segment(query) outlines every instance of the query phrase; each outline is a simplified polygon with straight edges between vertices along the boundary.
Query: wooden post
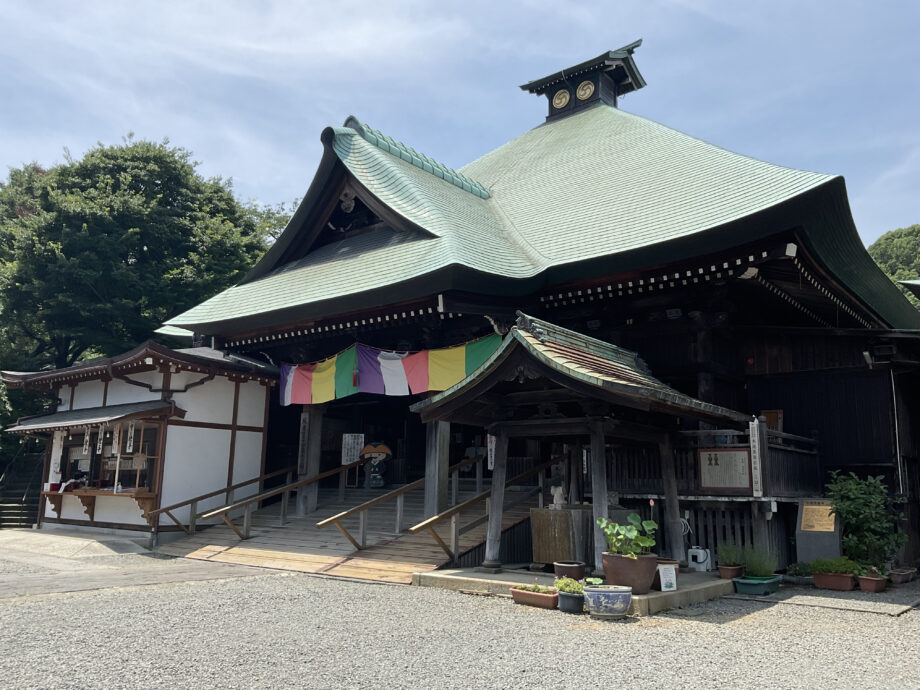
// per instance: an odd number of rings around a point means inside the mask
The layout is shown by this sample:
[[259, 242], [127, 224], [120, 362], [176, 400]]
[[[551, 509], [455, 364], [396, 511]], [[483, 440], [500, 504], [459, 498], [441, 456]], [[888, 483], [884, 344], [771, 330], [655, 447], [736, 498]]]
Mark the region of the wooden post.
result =
[[398, 534], [402, 532], [404, 509], [404, 503], [405, 493], [398, 495], [396, 499], [396, 519], [395, 532]]
[[243, 539], [249, 539], [251, 535], [251, 528], [253, 503], [247, 503], [244, 508], [243, 533]]
[[450, 529], [451, 529], [450, 540], [450, 549], [452, 553], [452, 558], [456, 561], [459, 554], [459, 521], [460, 517], [459, 513], [455, 513], [451, 518]]
[[459, 486], [458, 488], [459, 480], [459, 470], [455, 470], [455, 471], [451, 473], [451, 494], [450, 505], [451, 507], [457, 504], [458, 500]]
[[[288, 507], [290, 495], [290, 491], [286, 491], [282, 493], [282, 495], [279, 516], [279, 525], [282, 526], [286, 524], [288, 520]], [[287, 472], [285, 478], [285, 484], [289, 484], [292, 483], [292, 472]]]
[[538, 496], [538, 508], [544, 508], [545, 477], [545, 470], [541, 470], [538, 474], [538, 485], [540, 490]]
[[476, 463], [475, 467], [476, 487], [476, 494], [482, 493], [483, 489], [483, 464], [485, 461], [484, 459], [480, 459], [480, 461]]
[[196, 530], [197, 515], [197, 511], [198, 501], [192, 501], [189, 505], [189, 534], [194, 534]]
[[447, 508], [448, 498], [448, 480], [449, 458], [450, 422], [436, 421], [426, 424], [426, 462], [424, 490], [425, 494], [424, 505], [426, 518], [435, 516]]
[[367, 542], [368, 510], [364, 510], [359, 513], [359, 540], [360, 548], [362, 549], [366, 548]]
[[592, 501], [594, 532], [594, 557], [595, 573], [603, 572], [602, 559], [602, 554], [606, 546], [605, 536], [596, 523], [599, 519], [608, 517], [607, 469], [603, 421], [598, 420], [590, 422], [591, 436], [591, 463], [592, 485]]
[[496, 434], [491, 492], [489, 503], [487, 535], [485, 551], [485, 558], [480, 569], [487, 572], [497, 572], [501, 570], [500, 549], [504, 494], [504, 485], [506, 480], [508, 437], [503, 429], [499, 429]]
[[667, 536], [670, 559], [679, 561], [682, 565], [686, 565], [686, 555], [683, 542], [683, 531], [680, 519], [679, 499], [678, 494], [674, 453], [671, 437], [667, 435], [659, 444], [659, 451], [664, 492], [664, 526]]
[[[323, 419], [325, 411], [325, 405], [311, 405], [306, 407], [310, 411], [309, 432], [309, 440], [306, 461], [306, 478], [316, 476], [320, 471], [321, 460]], [[317, 508], [318, 494], [318, 483], [314, 483], [304, 487], [306, 502], [305, 509], [307, 513], [315, 512]]]

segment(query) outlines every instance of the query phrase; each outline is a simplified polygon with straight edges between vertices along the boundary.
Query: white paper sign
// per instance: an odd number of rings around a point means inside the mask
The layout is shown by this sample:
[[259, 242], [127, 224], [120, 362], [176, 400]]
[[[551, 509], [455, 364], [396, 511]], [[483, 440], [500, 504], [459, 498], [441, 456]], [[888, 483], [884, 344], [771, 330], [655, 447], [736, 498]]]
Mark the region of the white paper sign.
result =
[[135, 437], [135, 420], [128, 421], [125, 453], [129, 454], [133, 453]]
[[763, 497], [762, 477], [761, 462], [761, 443], [760, 426], [758, 421], [751, 421], [749, 425], [751, 452], [751, 459], [752, 491], [753, 496], [758, 497]]
[[91, 434], [91, 430], [87, 426], [84, 431], [82, 455], [89, 455], [90, 449]]
[[119, 423], [114, 426], [112, 433], [112, 448], [116, 455], [120, 455], [120, 436], [121, 424]]
[[346, 465], [358, 462], [360, 451], [365, 446], [364, 438], [364, 434], [349, 434], [347, 433], [342, 435], [342, 450], [341, 461], [342, 465]]
[[735, 492], [741, 491], [745, 493], [750, 490], [751, 483], [750, 462], [750, 454], [748, 448], [739, 449], [714, 448], [699, 450], [699, 461], [700, 483], [702, 489], [729, 490]]
[[487, 467], [490, 471], [494, 469], [494, 465], [496, 445], [496, 436], [489, 434], [487, 436]]
[[104, 433], [104, 428], [101, 424], [98, 429], [98, 436], [96, 448], [96, 453], [101, 454], [103, 449]]
[[52, 443], [49, 478], [48, 481], [51, 483], [60, 483], [61, 477], [61, 459], [63, 450], [64, 432], [62, 429], [54, 432]]

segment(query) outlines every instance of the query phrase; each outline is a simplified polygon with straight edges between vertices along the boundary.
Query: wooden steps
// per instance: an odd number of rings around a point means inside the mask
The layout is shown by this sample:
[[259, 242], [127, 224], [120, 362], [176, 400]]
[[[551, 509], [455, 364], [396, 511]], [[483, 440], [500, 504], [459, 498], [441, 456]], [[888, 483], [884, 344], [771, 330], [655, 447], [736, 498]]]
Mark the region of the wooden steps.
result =
[[[327, 575], [344, 578], [409, 584], [414, 572], [428, 572], [449, 564], [449, 558], [426, 531], [418, 534], [395, 533], [395, 500], [376, 506], [369, 511], [367, 541], [368, 547], [358, 551], [334, 525], [321, 529], [315, 526], [317, 522], [377, 496], [379, 492], [360, 490], [351, 491], [345, 503], [339, 502], [337, 490], [320, 490], [319, 510], [303, 518], [291, 517], [283, 527], [278, 524], [280, 505], [276, 503], [253, 514], [251, 539], [242, 542], [227, 525], [219, 524], [157, 548], [160, 553], [187, 558]], [[423, 492], [419, 490], [406, 493], [403, 524], [410, 526], [424, 519]], [[529, 508], [535, 506], [537, 499], [533, 498], [503, 512], [503, 531], [529, 517]], [[485, 540], [487, 525], [485, 521], [460, 537], [460, 553], [477, 546]], [[481, 502], [461, 514], [461, 527], [485, 515], [485, 503]], [[343, 521], [344, 526], [355, 536], [358, 532], [358, 516]], [[449, 520], [437, 529], [440, 538], [449, 543]], [[473, 495], [461, 492], [459, 502]], [[287, 515], [294, 515], [293, 498]]]

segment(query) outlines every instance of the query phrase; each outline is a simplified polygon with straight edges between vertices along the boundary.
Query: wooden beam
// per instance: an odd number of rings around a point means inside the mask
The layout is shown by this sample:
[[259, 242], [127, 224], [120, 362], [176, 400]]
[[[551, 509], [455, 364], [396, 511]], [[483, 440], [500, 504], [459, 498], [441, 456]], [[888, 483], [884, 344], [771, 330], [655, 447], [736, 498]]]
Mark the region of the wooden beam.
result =
[[592, 498], [592, 504], [594, 531], [594, 558], [595, 572], [602, 572], [602, 554], [606, 547], [605, 536], [596, 523], [599, 519], [608, 517], [607, 467], [604, 428], [602, 421], [592, 421], [590, 434], [591, 452]]
[[450, 422], [442, 421], [434, 421], [426, 424], [426, 446], [424, 500], [425, 517], [431, 517], [440, 513], [448, 508], [448, 480], [450, 437]]
[[664, 503], [664, 516], [665, 528], [669, 545], [669, 555], [672, 560], [676, 560], [683, 564], [686, 563], [686, 555], [683, 542], [683, 531], [680, 519], [680, 514], [675, 462], [672, 442], [670, 436], [666, 436], [659, 444], [659, 451], [665, 498]]
[[487, 571], [496, 571], [501, 569], [500, 549], [503, 507], [507, 465], [508, 436], [503, 429], [498, 429], [495, 445], [491, 495], [489, 501], [489, 516], [484, 560], [481, 567]]

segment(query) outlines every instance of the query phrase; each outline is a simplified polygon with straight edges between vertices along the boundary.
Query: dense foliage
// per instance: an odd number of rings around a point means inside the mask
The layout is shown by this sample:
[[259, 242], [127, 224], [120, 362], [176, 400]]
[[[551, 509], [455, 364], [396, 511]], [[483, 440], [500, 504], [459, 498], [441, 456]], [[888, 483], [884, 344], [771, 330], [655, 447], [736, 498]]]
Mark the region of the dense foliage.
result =
[[882, 477], [869, 477], [861, 479], [852, 473], [845, 475], [833, 472], [831, 483], [827, 485], [827, 495], [833, 506], [833, 513], [839, 518], [842, 537], [842, 550], [846, 557], [861, 564], [879, 566], [890, 560], [907, 539], [901, 527], [903, 517], [897, 509], [898, 499], [891, 497]]
[[[894, 281], [920, 279], [920, 224], [890, 231], [879, 238], [867, 248], [870, 255], [884, 272]], [[915, 306], [920, 306], [920, 301], [905, 290], [901, 288]]]
[[609, 552], [635, 559], [641, 554], [648, 554], [655, 545], [655, 533], [658, 527], [656, 522], [652, 520], [642, 520], [637, 513], [632, 513], [627, 516], [628, 524], [622, 525], [605, 518], [598, 518], [597, 523], [604, 535], [608, 546]]
[[[118, 354], [151, 337], [163, 321], [239, 281], [287, 221], [287, 207], [239, 203], [228, 180], [203, 178], [187, 151], [164, 142], [136, 141], [129, 137], [120, 146], [97, 145], [77, 161], [68, 155], [63, 163], [47, 169], [33, 163], [11, 171], [0, 187], [0, 365], [5, 370], [31, 370], [68, 366], [88, 356]], [[39, 411], [43, 403], [13, 390], [9, 392], [11, 406], [0, 389], [0, 423], [4, 426], [19, 416]], [[19, 439], [1, 438], [0, 467], [10, 454], [10, 444], [19, 444]]]

